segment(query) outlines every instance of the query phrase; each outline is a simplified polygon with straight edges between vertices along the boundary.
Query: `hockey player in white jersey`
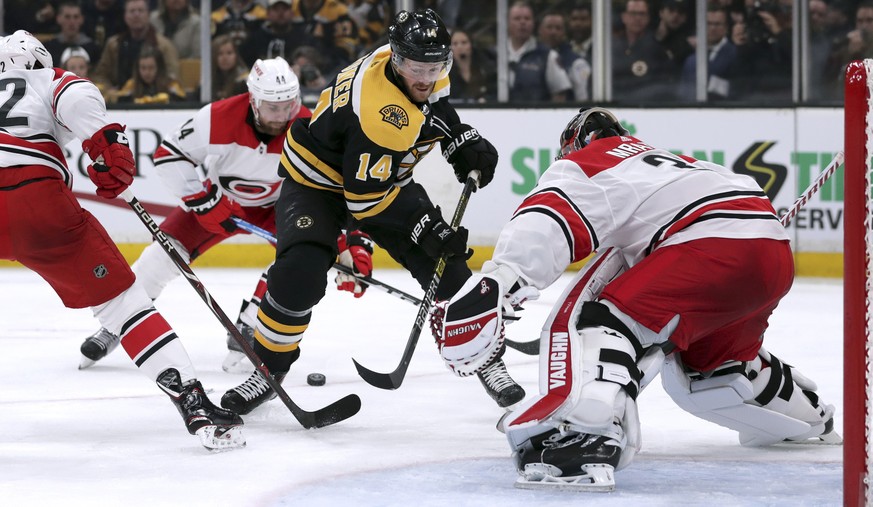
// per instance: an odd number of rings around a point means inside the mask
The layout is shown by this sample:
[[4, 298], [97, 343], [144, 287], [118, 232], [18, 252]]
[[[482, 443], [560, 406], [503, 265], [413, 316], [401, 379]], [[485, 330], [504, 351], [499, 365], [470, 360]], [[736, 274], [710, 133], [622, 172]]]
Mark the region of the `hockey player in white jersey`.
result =
[[761, 346], [768, 319], [793, 282], [793, 259], [788, 237], [767, 197], [752, 179], [717, 165], [655, 148], [629, 135], [611, 112], [598, 107], [580, 110], [561, 134], [561, 152], [500, 233], [493, 257], [447, 304], [442, 328], [437, 328], [437, 342], [446, 365], [458, 375], [471, 375], [504, 346], [504, 318], [519, 301], [554, 283], [570, 264], [598, 252], [567, 288], [542, 329], [540, 357], [540, 395], [519, 405], [499, 423], [512, 448], [520, 476], [515, 485], [526, 488], [553, 487], [581, 490], [612, 490], [615, 470], [630, 464], [641, 443], [636, 397], [660, 370], [666, 392], [683, 408], [697, 416], [738, 431], [742, 445], [767, 445], [784, 441], [841, 441], [833, 430], [834, 407], [819, 400], [814, 383]]
[[188, 431], [213, 451], [245, 446], [241, 428], [243, 421], [236, 413], [214, 406], [205, 394], [183, 345], [136, 280], [131, 269], [100, 223], [87, 211], [81, 208], [71, 191], [72, 176], [61, 148], [76, 138], [93, 162], [86, 169], [100, 196], [112, 200], [131, 185], [136, 170], [123, 125], [108, 122], [104, 100], [96, 87], [89, 81], [53, 66], [51, 57], [42, 44], [29, 33], [20, 30], [0, 40], [0, 191], [0, 258], [17, 261], [41, 275], [52, 286], [67, 308], [90, 308], [103, 327], [121, 337], [121, 345], [140, 370], [166, 392], [182, 416]]
[[[187, 262], [193, 262], [213, 246], [243, 231], [237, 228], [231, 217], [238, 217], [275, 234], [274, 206], [283, 180], [277, 173], [286, 128], [297, 118], [309, 118], [312, 114], [301, 102], [298, 79], [283, 58], [255, 61], [247, 80], [248, 92], [209, 104], [164, 139], [154, 154], [155, 167], [166, 188], [183, 203], [168, 215], [160, 226]], [[137, 278], [154, 301], [169, 282], [179, 275], [178, 269], [157, 243], [151, 243], [132, 266]], [[342, 236], [341, 261], [365, 275], [370, 275], [372, 246], [366, 237], [355, 231]], [[118, 342], [118, 336], [101, 329], [82, 343], [80, 368], [87, 368], [113, 350]], [[250, 300], [244, 301], [236, 325], [246, 339], [253, 344], [253, 328], [261, 298], [266, 290], [266, 269]], [[249, 372], [253, 367], [229, 333], [227, 338], [228, 354], [221, 367], [227, 372]], [[340, 274], [337, 278], [338, 288], [361, 295], [365, 288], [350, 275]]]

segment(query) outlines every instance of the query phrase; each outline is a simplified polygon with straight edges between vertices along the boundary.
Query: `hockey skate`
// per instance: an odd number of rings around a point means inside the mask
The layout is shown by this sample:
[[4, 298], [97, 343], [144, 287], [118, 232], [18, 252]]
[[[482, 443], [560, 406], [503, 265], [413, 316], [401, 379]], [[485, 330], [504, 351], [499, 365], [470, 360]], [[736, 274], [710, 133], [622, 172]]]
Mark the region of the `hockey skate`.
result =
[[159, 387], [168, 394], [184, 420], [189, 433], [198, 436], [202, 445], [211, 451], [225, 451], [246, 446], [245, 438], [241, 430], [244, 421], [236, 413], [216, 407], [208, 398], [200, 382], [196, 380], [191, 380], [182, 385], [179, 372], [172, 368], [161, 373], [156, 381]]
[[614, 471], [618, 464], [621, 456], [623, 444], [610, 437], [570, 431], [563, 433], [553, 430], [533, 439], [516, 453], [515, 457], [520, 477], [516, 480], [515, 487], [523, 489], [557, 489], [592, 492], [612, 492], [615, 486]]
[[[228, 352], [222, 364], [222, 370], [228, 373], [245, 373], [252, 370], [254, 366], [244, 352], [242, 348], [229, 332], [227, 338], [227, 344]], [[254, 345], [254, 328], [246, 324], [238, 319], [236, 325], [237, 328], [248, 343], [253, 347]]]
[[[227, 391], [222, 397], [220, 406], [243, 415], [247, 414], [264, 403], [275, 398], [277, 394], [269, 385], [267, 381], [263, 378], [259, 371], [255, 370], [245, 382]], [[277, 382], [281, 383], [287, 372], [283, 373], [278, 373], [272, 376]]]
[[489, 396], [496, 401], [501, 408], [507, 408], [519, 402], [525, 397], [525, 390], [511, 378], [502, 359], [498, 358], [482, 370], [476, 373], [479, 379]]
[[120, 342], [120, 338], [101, 327], [97, 332], [85, 339], [80, 348], [81, 355], [79, 369], [85, 369], [90, 367], [110, 353], [117, 347]]

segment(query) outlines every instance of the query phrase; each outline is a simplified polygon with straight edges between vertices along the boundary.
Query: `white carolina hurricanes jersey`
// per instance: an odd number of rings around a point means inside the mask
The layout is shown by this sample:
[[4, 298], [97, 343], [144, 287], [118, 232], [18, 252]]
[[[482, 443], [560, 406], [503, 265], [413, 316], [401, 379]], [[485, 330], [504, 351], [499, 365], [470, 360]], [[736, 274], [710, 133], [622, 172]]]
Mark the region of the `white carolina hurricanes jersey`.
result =
[[61, 69], [55, 68], [34, 70], [10, 70], [0, 74], [0, 171], [33, 171], [33, 166], [48, 167], [58, 172], [67, 185], [71, 187], [72, 177], [61, 148], [75, 138], [81, 140], [88, 139], [107, 123], [105, 103], [98, 89], [91, 82]]
[[[274, 136], [266, 145], [257, 135], [254, 129], [247, 121], [249, 110], [249, 94], [245, 93], [204, 106], [177, 130], [163, 140], [154, 155], [154, 163], [160, 177], [170, 191], [179, 198], [203, 191], [203, 181], [208, 178], [221, 187], [224, 193], [243, 206], [260, 207], [273, 205], [278, 198], [282, 180], [277, 171], [284, 139], [283, 135]], [[310, 117], [310, 111], [303, 106], [297, 117]]]
[[593, 251], [609, 247], [618, 247], [631, 267], [657, 248], [701, 238], [768, 238], [778, 240], [789, 240], [767, 196], [752, 178], [734, 173], [725, 167], [651, 147], [635, 138], [626, 136], [600, 139], [552, 164], [542, 176], [537, 185], [525, 198], [499, 236], [493, 259], [496, 263], [510, 266], [526, 281], [540, 289], [552, 284], [570, 264], [583, 259]]

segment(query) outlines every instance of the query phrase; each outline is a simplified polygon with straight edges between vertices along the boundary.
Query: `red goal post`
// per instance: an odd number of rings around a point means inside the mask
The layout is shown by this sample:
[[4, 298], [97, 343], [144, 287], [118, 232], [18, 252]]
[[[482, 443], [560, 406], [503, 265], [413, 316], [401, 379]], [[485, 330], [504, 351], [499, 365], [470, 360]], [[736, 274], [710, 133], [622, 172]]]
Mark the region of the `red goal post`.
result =
[[870, 484], [871, 476], [871, 420], [870, 297], [871, 222], [870, 217], [870, 159], [873, 142], [873, 95], [873, 60], [852, 61], [848, 66], [845, 74], [844, 133], [845, 150], [843, 227], [844, 233], [844, 398], [843, 434], [844, 506], [873, 506]]

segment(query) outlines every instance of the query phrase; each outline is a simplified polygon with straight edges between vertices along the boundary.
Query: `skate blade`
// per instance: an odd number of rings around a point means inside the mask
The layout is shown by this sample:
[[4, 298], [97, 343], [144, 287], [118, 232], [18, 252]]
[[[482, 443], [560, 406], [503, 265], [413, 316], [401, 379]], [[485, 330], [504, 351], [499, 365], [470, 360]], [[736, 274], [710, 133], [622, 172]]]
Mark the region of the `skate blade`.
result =
[[227, 355], [222, 364], [222, 370], [228, 373], [236, 374], [239, 373], [251, 373], [254, 368], [254, 366], [245, 354], [241, 352], [233, 351], [229, 350]]
[[198, 429], [195, 433], [199, 438], [202, 445], [212, 452], [223, 452], [246, 447], [246, 441], [240, 426], [233, 426], [229, 427], [223, 426], [209, 425]]
[[607, 464], [588, 464], [581, 467], [583, 475], [562, 477], [560, 470], [553, 466], [541, 463], [526, 464], [523, 474], [516, 480], [514, 487], [521, 489], [546, 489], [585, 492], [611, 492], [615, 490], [614, 473], [614, 468]]
[[81, 355], [80, 358], [80, 362], [78, 368], [80, 370], [86, 369], [89, 368], [94, 365], [97, 361], [90, 359], [83, 355]]

